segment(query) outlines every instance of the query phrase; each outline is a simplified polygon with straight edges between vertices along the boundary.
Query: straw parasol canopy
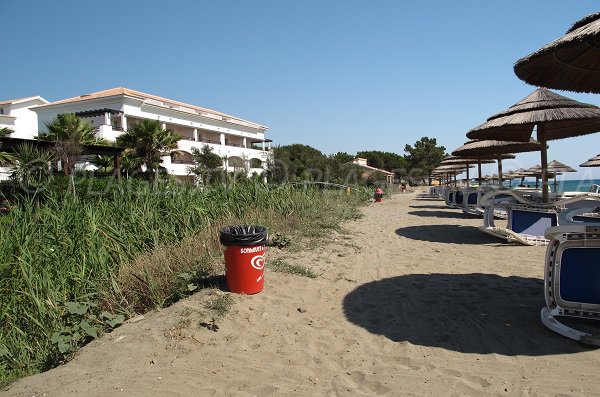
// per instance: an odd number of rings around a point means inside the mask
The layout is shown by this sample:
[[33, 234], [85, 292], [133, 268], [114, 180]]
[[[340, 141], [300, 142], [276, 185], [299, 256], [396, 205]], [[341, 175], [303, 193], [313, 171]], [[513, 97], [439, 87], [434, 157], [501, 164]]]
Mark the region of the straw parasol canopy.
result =
[[[493, 163], [497, 160], [508, 159], [513, 159], [516, 157], [512, 154], [507, 154], [495, 155], [480, 155], [472, 157], [467, 156], [467, 157], [449, 155], [443, 160], [441, 164], [472, 164], [477, 163], [478, 167], [478, 175], [479, 185], [482, 181], [481, 166], [483, 164], [489, 164]], [[467, 185], [469, 185], [469, 171], [467, 168], [466, 172], [467, 180]]]
[[[530, 138], [529, 142], [500, 141], [498, 140], [470, 140], [463, 145], [452, 152], [452, 155], [457, 157], [477, 159], [493, 158], [497, 159], [499, 155], [514, 153], [537, 151], [541, 150], [541, 145], [536, 141]], [[503, 158], [513, 158], [515, 157], [502, 157]]]
[[596, 156], [591, 158], [585, 162], [579, 165], [581, 167], [600, 167], [600, 154]]
[[475, 166], [468, 166], [465, 164], [450, 164], [446, 165], [441, 165], [437, 167], [432, 171], [436, 172], [440, 172], [458, 171], [458, 173], [462, 172], [469, 168], [473, 168]]
[[580, 102], [563, 96], [544, 88], [538, 88], [525, 98], [506, 110], [490, 117], [486, 122], [474, 128], [467, 133], [467, 137], [473, 139], [494, 139], [506, 141], [515, 141], [526, 142], [530, 140], [534, 127], [537, 127], [538, 141], [543, 144], [541, 133], [548, 140], [560, 139], [593, 133], [600, 130], [600, 107]]
[[[494, 139], [510, 141], [529, 141], [535, 126], [537, 133], [537, 139], [541, 145], [541, 167], [547, 172], [547, 141], [557, 139], [587, 134], [600, 131], [600, 108], [594, 105], [582, 103], [565, 97], [543, 88], [539, 88], [522, 100], [505, 111], [491, 117], [483, 124], [473, 129], [467, 133], [467, 137], [474, 139]], [[543, 201], [548, 202], [547, 174], [542, 172]]]
[[459, 174], [470, 168], [473, 168], [473, 166], [468, 166], [465, 164], [450, 164], [446, 165], [441, 165], [437, 167], [432, 171], [432, 175], [454, 175]]
[[528, 172], [524, 169], [526, 168], [521, 168], [514, 170], [512, 173], [513, 177], [519, 176], [520, 178]]
[[565, 35], [550, 43], [539, 50], [517, 61], [514, 67], [515, 74], [521, 79], [532, 85], [579, 92], [600, 93], [600, 12], [587, 16], [574, 24]]
[[[484, 158], [487, 156], [498, 160], [498, 172], [501, 177], [502, 175], [502, 159], [507, 158], [514, 158], [513, 152], [528, 152], [540, 150], [541, 146], [537, 141], [531, 139], [527, 142], [500, 141], [496, 140], [472, 140], [467, 142], [462, 146], [453, 151], [452, 155], [471, 158]], [[505, 155], [511, 156], [513, 157], [505, 157]]]
[[518, 172], [510, 170], [511, 171], [505, 172], [504, 171], [503, 178], [506, 179], [512, 179], [516, 178], [521, 177], [521, 174]]
[[449, 164], [447, 165], [441, 165], [435, 168], [432, 172], [432, 176], [445, 176], [447, 180], [448, 177], [454, 175], [455, 185], [456, 183], [456, 175], [461, 173], [468, 169], [474, 166], [468, 166], [465, 164]]
[[[492, 159], [480, 159], [464, 158], [456, 156], [451, 155], [447, 155], [442, 161], [439, 165], [450, 165], [463, 164], [467, 166], [478, 162], [479, 172], [479, 179], [481, 183], [481, 164], [490, 164], [496, 162]], [[466, 170], [466, 181], [468, 187], [470, 183], [469, 169], [468, 167]], [[503, 155], [511, 159], [510, 155]], [[514, 155], [511, 157], [514, 158]]]
[[548, 165], [548, 171], [552, 173], [578, 172], [575, 169], [556, 160], [552, 160]]

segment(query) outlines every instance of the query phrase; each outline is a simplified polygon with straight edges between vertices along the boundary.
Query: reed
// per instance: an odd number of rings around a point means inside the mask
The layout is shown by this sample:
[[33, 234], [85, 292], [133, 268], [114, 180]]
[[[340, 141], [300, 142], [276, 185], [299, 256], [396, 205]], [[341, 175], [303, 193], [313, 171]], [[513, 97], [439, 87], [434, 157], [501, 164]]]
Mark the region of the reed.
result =
[[284, 185], [275, 187], [254, 183], [239, 184], [228, 188], [217, 186], [200, 190], [186, 185], [172, 184], [153, 186], [131, 182], [124, 182], [112, 188], [96, 192], [76, 193], [54, 190], [46, 192], [42, 201], [24, 199], [8, 214], [0, 215], [0, 382], [48, 369], [69, 358], [73, 351], [103, 330], [116, 326], [120, 317], [166, 305], [195, 290], [222, 271], [217, 236], [218, 228], [227, 223], [248, 222], [261, 223], [275, 231], [288, 234], [309, 235], [319, 230], [335, 227], [342, 221], [356, 215], [358, 205], [368, 199], [369, 193], [360, 190], [349, 196], [342, 192]]

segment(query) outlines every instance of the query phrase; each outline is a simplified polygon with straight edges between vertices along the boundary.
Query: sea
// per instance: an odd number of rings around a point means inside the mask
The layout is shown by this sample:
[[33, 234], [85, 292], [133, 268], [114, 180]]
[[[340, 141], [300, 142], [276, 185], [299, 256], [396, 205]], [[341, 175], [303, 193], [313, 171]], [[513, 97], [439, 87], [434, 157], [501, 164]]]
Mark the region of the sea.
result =
[[[554, 187], [554, 181], [550, 178], [549, 184], [551, 191], [556, 192], [587, 192], [592, 184], [600, 185], [600, 179], [573, 180], [569, 180], [557, 181], [556, 190]], [[531, 187], [535, 187], [535, 182], [530, 180], [525, 180], [525, 184]], [[516, 187], [520, 184], [520, 180], [512, 180], [512, 187]], [[509, 187], [508, 186], [508, 182], [505, 182], [505, 186]], [[539, 187], [541, 187], [541, 181], [539, 181]]]

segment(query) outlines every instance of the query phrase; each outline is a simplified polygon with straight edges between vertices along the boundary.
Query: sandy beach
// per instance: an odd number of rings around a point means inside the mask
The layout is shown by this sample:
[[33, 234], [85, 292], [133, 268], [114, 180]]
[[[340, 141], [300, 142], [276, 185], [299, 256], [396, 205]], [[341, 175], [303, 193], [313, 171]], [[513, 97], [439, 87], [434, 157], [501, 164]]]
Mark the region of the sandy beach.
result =
[[445, 207], [443, 202], [419, 198], [418, 193], [398, 194], [380, 203], [363, 208], [364, 217], [344, 225], [345, 232], [336, 234], [333, 241], [299, 252], [283, 252], [290, 263], [306, 265], [320, 274], [314, 279], [267, 270], [265, 291], [254, 296], [234, 296], [235, 304], [219, 324], [218, 333], [197, 326], [203, 301], [213, 292], [203, 291], [160, 311], [155, 311], [124, 325], [84, 347], [71, 362], [47, 372], [22, 379], [0, 394], [8, 396], [145, 396], [390, 395], [516, 395], [521, 396], [600, 395], [600, 352], [548, 331], [538, 319], [543, 303], [543, 266], [545, 247], [528, 247], [505, 244], [477, 230], [482, 220]]

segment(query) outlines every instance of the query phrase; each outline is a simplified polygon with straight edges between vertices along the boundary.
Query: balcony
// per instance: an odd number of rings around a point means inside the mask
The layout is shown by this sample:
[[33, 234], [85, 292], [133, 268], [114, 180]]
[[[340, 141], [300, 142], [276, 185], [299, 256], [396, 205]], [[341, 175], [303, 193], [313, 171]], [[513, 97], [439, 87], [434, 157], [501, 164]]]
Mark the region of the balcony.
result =
[[174, 164], [193, 165], [194, 163], [194, 161], [190, 159], [186, 159], [176, 158], [171, 160], [171, 163]]

